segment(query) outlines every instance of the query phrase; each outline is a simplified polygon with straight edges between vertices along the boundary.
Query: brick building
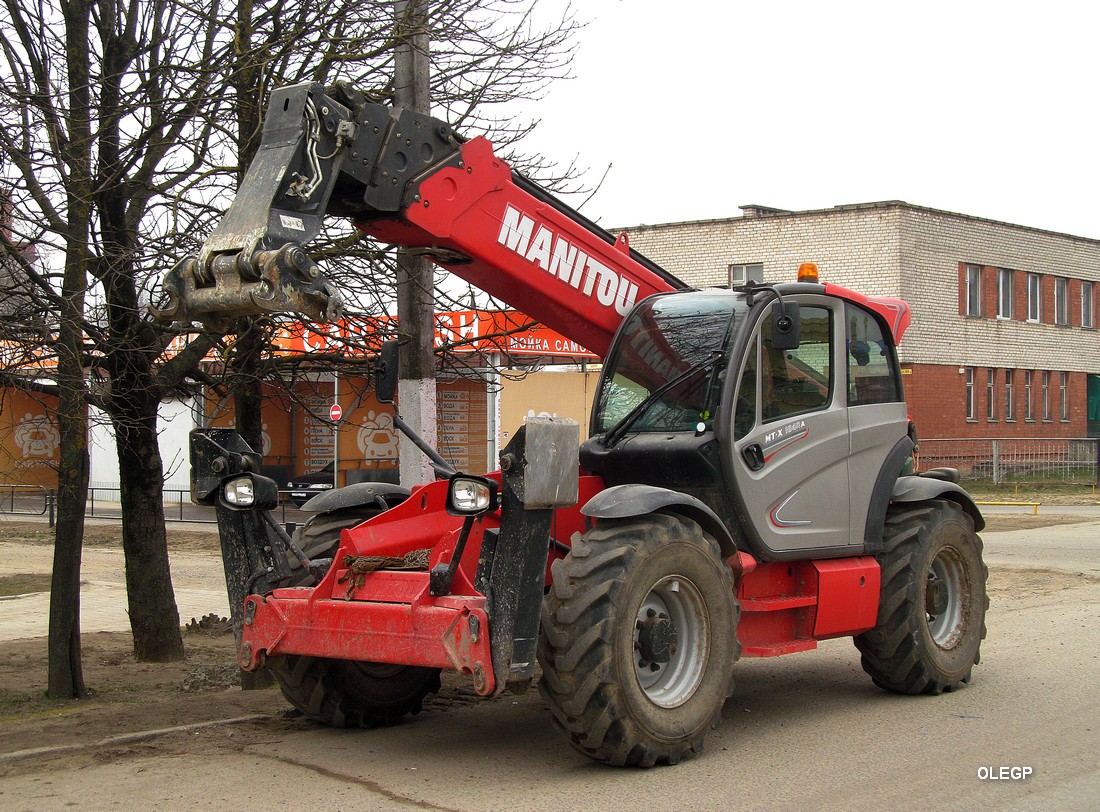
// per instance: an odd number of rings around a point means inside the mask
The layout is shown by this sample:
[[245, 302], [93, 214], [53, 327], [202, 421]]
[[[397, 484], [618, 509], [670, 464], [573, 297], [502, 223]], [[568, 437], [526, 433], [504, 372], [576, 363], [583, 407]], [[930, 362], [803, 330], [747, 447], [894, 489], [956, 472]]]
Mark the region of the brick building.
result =
[[801, 261], [816, 261], [823, 278], [872, 295], [899, 296], [909, 302], [914, 320], [899, 349], [910, 409], [923, 437], [1100, 437], [1100, 333], [1097, 329], [1100, 282], [1100, 241], [923, 207], [890, 201], [805, 211], [787, 211], [752, 205], [742, 207], [741, 217], [628, 228], [632, 246], [694, 285], [722, 285], [752, 279], [769, 282], [792, 280]]

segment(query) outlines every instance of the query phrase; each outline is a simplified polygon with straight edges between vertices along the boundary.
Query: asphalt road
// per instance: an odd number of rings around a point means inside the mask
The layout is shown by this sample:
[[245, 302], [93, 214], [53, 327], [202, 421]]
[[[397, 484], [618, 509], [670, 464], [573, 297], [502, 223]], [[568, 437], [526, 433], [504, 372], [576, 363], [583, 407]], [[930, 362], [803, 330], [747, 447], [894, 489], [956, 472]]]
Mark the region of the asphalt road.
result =
[[847, 810], [926, 809], [1091, 810], [1100, 807], [1100, 622], [1100, 522], [986, 535], [992, 604], [982, 662], [967, 689], [937, 697], [898, 697], [875, 689], [861, 669], [850, 640], [827, 641], [818, 650], [772, 660], [743, 660], [737, 667], [738, 687], [703, 755], [679, 765], [646, 771], [606, 769], [575, 753], [552, 728], [537, 692], [485, 702], [463, 695], [436, 703], [413, 721], [386, 730], [340, 731], [272, 720], [177, 734], [154, 745], [71, 767], [55, 761], [48, 772], [26, 772], [3, 779], [4, 798], [15, 809], [212, 809], [272, 807], [335, 810], [666, 810]]

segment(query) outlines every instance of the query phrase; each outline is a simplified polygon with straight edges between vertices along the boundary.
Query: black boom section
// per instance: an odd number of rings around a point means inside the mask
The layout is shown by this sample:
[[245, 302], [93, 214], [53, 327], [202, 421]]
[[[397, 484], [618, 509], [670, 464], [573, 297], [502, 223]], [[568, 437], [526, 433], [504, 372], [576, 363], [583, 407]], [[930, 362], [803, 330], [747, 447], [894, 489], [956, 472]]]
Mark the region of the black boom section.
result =
[[534, 418], [520, 428], [501, 454], [502, 486], [501, 526], [494, 538], [487, 535], [479, 563], [478, 584], [487, 584], [488, 612], [491, 625], [491, 650], [498, 691], [510, 686], [519, 690], [529, 685], [534, 675], [540, 619], [554, 508], [575, 504], [578, 498], [579, 468], [577, 460], [578, 428], [575, 422]]

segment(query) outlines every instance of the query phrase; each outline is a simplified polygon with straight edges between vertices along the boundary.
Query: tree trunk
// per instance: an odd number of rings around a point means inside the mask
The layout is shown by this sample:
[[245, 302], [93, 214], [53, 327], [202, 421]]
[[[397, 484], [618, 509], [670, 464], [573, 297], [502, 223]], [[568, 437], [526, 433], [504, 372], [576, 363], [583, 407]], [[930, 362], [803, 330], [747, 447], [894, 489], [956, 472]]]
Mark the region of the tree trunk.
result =
[[90, 227], [92, 190], [91, 173], [90, 70], [88, 62], [89, 4], [80, 0], [63, 5], [69, 113], [66, 121], [70, 135], [62, 148], [70, 180], [66, 190], [65, 256], [57, 339], [58, 426], [60, 438], [58, 481], [58, 508], [51, 589], [48, 652], [48, 694], [54, 698], [83, 697], [86, 693], [82, 670], [79, 619], [80, 568], [89, 467], [87, 443], [88, 422], [83, 363], [83, 320], [88, 267], [87, 239]]
[[135, 394], [131, 413], [113, 419], [117, 441], [122, 509], [122, 540], [125, 557], [128, 606], [135, 656], [139, 661], [164, 662], [184, 659], [184, 649], [170, 571], [163, 506], [163, 467], [157, 439], [157, 398]]
[[[58, 365], [59, 402], [57, 419], [60, 436], [57, 513], [51, 586], [48, 647], [48, 695], [53, 698], [83, 697], [86, 691], [82, 670], [80, 635], [80, 569], [88, 479], [87, 408], [83, 398], [83, 374], [78, 353], [74, 358], [67, 352], [60, 355]], [[72, 342], [73, 327], [62, 322], [61, 332]]]

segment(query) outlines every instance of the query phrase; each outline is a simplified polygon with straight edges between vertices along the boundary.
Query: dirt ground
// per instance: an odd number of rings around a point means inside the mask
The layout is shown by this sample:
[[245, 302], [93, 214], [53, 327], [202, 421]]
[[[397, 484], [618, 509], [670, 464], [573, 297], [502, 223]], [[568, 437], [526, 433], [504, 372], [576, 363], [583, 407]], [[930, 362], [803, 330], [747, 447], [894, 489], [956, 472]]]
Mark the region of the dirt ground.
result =
[[[233, 637], [227, 623], [210, 618], [183, 628], [187, 660], [174, 663], [140, 663], [133, 660], [131, 635], [122, 631], [85, 634], [82, 639], [84, 675], [90, 696], [79, 700], [54, 700], [44, 696], [47, 679], [46, 639], [39, 638], [0, 642], [0, 777], [19, 769], [19, 759], [10, 755], [41, 748], [84, 747], [77, 752], [67, 752], [66, 759], [119, 759], [135, 748], [149, 747], [161, 734], [110, 741], [110, 747], [95, 746], [123, 734], [156, 731], [214, 721], [263, 715], [267, 732], [275, 727], [301, 728], [310, 724], [289, 708], [276, 688], [241, 691], [234, 661]], [[1073, 586], [1074, 575], [1029, 570], [997, 569], [990, 577], [990, 594], [1002, 592], [1044, 594]], [[989, 518], [988, 532], [1088, 521], [1085, 517], [1066, 516], [996, 515]], [[171, 529], [171, 549], [217, 554], [216, 533]], [[47, 527], [30, 523], [4, 522], [5, 540], [21, 539], [34, 545], [52, 542]], [[117, 546], [118, 526], [89, 526], [85, 542], [88, 546]], [[471, 702], [472, 693], [457, 679], [430, 703]], [[227, 746], [237, 728], [231, 726], [192, 729], [187, 735], [206, 736]], [[19, 594], [19, 583], [8, 576], [7, 594]], [[30, 572], [25, 578], [42, 577]]]

